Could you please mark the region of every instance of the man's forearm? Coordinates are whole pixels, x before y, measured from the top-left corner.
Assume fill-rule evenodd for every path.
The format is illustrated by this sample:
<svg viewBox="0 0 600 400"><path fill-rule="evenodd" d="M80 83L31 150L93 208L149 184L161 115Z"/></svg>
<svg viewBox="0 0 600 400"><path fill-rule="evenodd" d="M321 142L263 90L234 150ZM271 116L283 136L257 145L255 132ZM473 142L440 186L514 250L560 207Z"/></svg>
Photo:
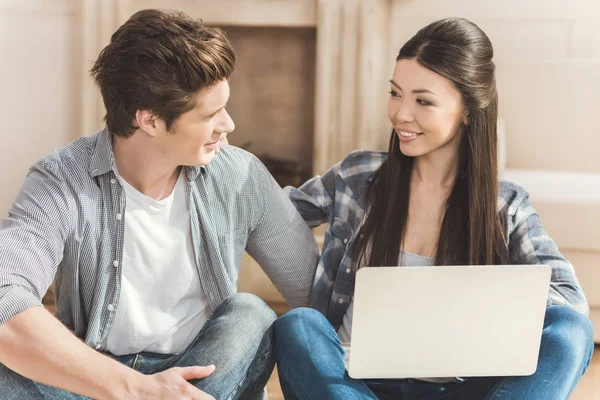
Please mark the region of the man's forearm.
<svg viewBox="0 0 600 400"><path fill-rule="evenodd" d="M12 318L0 328L0 362L10 369L32 380L51 386L96 399L114 399L124 397L130 388L143 379L143 375L94 350L81 341L44 308L34 307L26 310Z"/></svg>

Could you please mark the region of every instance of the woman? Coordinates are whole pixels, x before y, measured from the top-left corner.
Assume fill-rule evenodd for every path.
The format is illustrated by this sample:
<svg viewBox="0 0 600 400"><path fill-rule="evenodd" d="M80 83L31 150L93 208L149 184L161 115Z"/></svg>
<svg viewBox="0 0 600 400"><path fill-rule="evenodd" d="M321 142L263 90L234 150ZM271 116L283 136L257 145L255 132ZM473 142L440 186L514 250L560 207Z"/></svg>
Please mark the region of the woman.
<svg viewBox="0 0 600 400"><path fill-rule="evenodd" d="M298 189L291 189L288 194L310 226L329 223L313 295L313 309L296 309L280 318L275 324L280 380L286 399L567 399L590 362L593 347L591 323L586 317L588 306L571 264L565 260L542 226L523 189L511 183L498 181L496 140L498 107L492 45L483 31L465 19L452 18L435 22L422 29L400 49L391 81L388 114L393 127L388 152L355 152L322 176L313 178ZM492 265L498 264L547 264L553 268L537 372L528 377L440 378L426 381L413 379L364 381L351 379L345 371L342 343L351 341L352 299L356 269L371 265Z"/></svg>

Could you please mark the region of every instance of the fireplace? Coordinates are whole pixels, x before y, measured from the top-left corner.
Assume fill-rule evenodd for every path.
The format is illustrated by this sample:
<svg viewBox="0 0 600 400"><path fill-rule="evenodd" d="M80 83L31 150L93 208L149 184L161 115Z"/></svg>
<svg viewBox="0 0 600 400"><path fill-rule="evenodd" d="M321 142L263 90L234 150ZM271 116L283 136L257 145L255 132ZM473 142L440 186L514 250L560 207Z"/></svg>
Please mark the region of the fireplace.
<svg viewBox="0 0 600 400"><path fill-rule="evenodd" d="M254 27L221 26L233 44L236 55L236 69L230 80L231 96L228 105L228 110L236 125L235 131L228 136L229 143L245 149L256 155L264 164L281 186L291 185L298 186L312 176L313 162L315 68L316 28Z"/></svg>

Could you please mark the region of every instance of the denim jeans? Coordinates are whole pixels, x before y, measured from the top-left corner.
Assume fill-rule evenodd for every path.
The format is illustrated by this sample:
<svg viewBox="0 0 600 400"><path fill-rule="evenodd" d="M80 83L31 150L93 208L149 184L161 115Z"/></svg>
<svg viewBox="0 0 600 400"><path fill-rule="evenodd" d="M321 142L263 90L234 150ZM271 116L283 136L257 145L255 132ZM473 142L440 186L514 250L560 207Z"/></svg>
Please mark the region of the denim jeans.
<svg viewBox="0 0 600 400"><path fill-rule="evenodd" d="M251 294L239 293L230 297L218 306L190 346L183 352L177 355L166 355L147 353L113 357L123 364L144 374L153 374L172 367L179 367L214 364L217 368L209 377L191 382L218 400L233 399L263 399L264 388L274 368L275 358L273 347L273 323L276 317L272 310L259 298ZM39 400L80 400L88 398L29 380L0 364L0 397L4 400Z"/></svg>
<svg viewBox="0 0 600 400"><path fill-rule="evenodd" d="M418 399L445 400L457 399L466 400L541 400L566 400L589 365L594 348L591 321L566 306L550 306L546 310L537 370L533 375L514 377L486 377L468 378L458 382L444 383L432 383L411 379L387 380L356 380L349 377L344 366L344 351L334 329L324 316L316 310L306 308L296 309L279 318L275 324L275 338L279 377L285 398L289 400L354 399L391 399L414 400Z"/></svg>

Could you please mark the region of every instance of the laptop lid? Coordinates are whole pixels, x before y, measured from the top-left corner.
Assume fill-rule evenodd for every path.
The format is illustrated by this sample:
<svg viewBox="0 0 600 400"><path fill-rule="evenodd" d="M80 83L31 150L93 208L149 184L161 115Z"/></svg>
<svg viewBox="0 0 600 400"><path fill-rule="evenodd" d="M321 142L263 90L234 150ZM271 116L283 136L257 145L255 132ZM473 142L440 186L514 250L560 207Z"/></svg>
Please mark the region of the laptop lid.
<svg viewBox="0 0 600 400"><path fill-rule="evenodd" d="M348 375L358 379L379 378L383 379L490 376L508 376L531 375L536 371L550 280L551 269L544 265L520 265L514 266L396 267L376 267L362 268L357 272L354 299L354 310Z"/></svg>

